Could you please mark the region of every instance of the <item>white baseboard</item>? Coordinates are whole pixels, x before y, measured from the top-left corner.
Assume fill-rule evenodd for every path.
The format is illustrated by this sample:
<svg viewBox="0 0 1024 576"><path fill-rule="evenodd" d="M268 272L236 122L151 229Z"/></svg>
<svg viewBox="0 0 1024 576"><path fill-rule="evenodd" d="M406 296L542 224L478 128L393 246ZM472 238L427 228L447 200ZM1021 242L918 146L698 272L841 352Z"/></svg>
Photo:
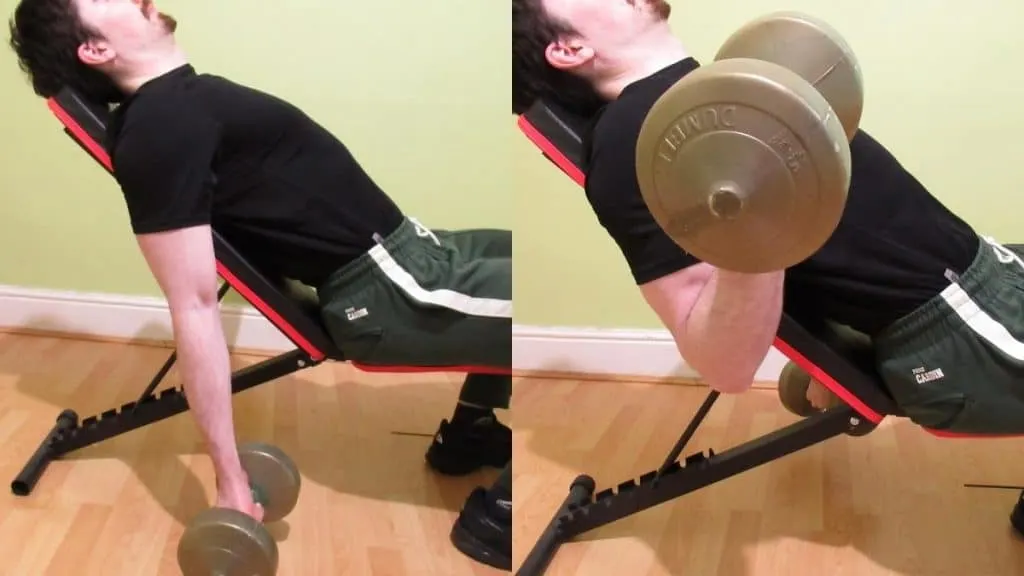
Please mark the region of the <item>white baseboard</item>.
<svg viewBox="0 0 1024 576"><path fill-rule="evenodd" d="M139 339L151 341L173 341L170 315L165 299L129 295L75 292L0 285L0 328L66 333L95 337L119 339ZM256 310L248 306L222 305L222 321L229 345L237 348L272 351L282 351L294 348L293 344Z"/></svg>
<svg viewBox="0 0 1024 576"><path fill-rule="evenodd" d="M513 351L514 369L525 371L571 373L599 376L619 376L655 379L697 378L697 374L682 361L668 331L616 329L524 326L513 326ZM164 299L126 295L85 293L0 285L0 328L77 334L93 337L158 341L172 341L172 334L169 311ZM275 327L253 308L246 306L222 305L223 321L229 345L239 348L275 352L288 350L294 347ZM773 348L756 375L757 381L775 382L787 359Z"/></svg>
<svg viewBox="0 0 1024 576"><path fill-rule="evenodd" d="M513 327L513 362L517 370L562 373L575 373L599 376L622 376L649 379L696 379L700 376L683 361L670 334L665 330L547 327L517 325ZM757 382L775 382L788 359L782 353L772 348L755 375Z"/></svg>

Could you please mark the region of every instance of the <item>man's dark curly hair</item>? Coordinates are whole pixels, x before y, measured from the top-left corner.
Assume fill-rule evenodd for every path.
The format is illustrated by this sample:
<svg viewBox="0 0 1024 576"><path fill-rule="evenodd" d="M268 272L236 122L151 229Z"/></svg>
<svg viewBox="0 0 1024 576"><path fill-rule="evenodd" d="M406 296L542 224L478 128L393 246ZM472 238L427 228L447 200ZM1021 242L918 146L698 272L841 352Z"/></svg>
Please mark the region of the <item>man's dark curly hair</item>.
<svg viewBox="0 0 1024 576"><path fill-rule="evenodd" d="M586 80L578 76L551 66L546 60L545 53L547 46L563 35L575 33L573 27L552 17L544 8L541 0L512 0L512 107L514 115L523 113L536 101L540 99L558 104L570 112L583 116L591 116L605 103Z"/></svg>
<svg viewBox="0 0 1024 576"><path fill-rule="evenodd" d="M69 87L95 102L113 103L123 100L123 95L111 79L102 72L81 62L77 55L78 48L82 43L98 36L95 32L87 28L81 21L72 0L21 0L9 23L10 35L10 45L17 55L20 69L28 76L34 91L39 97L48 98L54 96L64 87Z"/></svg>

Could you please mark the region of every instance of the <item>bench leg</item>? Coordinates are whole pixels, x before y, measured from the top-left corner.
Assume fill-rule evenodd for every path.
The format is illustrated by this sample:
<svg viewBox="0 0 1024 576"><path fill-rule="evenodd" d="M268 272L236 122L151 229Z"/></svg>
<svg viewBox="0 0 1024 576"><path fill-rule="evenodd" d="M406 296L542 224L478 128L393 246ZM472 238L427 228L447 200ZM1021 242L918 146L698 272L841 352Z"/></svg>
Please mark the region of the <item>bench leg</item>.
<svg viewBox="0 0 1024 576"><path fill-rule="evenodd" d="M50 463L65 454L129 432L187 411L188 405L183 390L177 387L164 390L157 394L153 393L156 384L168 371L173 360L173 355L147 388L146 393L138 400L87 418L80 422L77 414L69 409L62 411L54 425L11 484L11 490L15 495L26 496L30 494ZM317 364L303 350L295 350L236 371L232 376L232 394L237 393Z"/></svg>
<svg viewBox="0 0 1024 576"><path fill-rule="evenodd" d="M845 404L797 422L718 454L710 450L689 456L682 464L676 458L717 397L717 392L712 392L671 452L665 464L657 470L645 473L637 480L631 479L593 495L593 480L586 476L578 477L570 489L570 493L518 571L516 576L539 576L543 574L560 546L579 535L627 517L803 449L841 434L860 435L864 426L872 428L851 408Z"/></svg>

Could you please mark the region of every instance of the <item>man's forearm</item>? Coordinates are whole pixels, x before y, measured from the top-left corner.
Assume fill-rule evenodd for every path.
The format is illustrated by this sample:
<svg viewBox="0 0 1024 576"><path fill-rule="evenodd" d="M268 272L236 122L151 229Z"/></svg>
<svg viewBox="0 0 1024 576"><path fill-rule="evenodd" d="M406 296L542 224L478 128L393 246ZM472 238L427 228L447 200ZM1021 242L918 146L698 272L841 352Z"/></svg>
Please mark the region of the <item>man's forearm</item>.
<svg viewBox="0 0 1024 576"><path fill-rule="evenodd" d="M237 478L241 471L233 422L230 362L217 305L196 307L174 314L174 325L180 369L186 395L192 415L206 444L218 478L222 480Z"/></svg>
<svg viewBox="0 0 1024 576"><path fill-rule="evenodd" d="M711 387L727 393L744 391L751 385L756 372L773 343L781 316L784 275L784 271L755 275L735 273L716 269L703 288L687 319L681 346L686 352L687 360L701 375Z"/></svg>

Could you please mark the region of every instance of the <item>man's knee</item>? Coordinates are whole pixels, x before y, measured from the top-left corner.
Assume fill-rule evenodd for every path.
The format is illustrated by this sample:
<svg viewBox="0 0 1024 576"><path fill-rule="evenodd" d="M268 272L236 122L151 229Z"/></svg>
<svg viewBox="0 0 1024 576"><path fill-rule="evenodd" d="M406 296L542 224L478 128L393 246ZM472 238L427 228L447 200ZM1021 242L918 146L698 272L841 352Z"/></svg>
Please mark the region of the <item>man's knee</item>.
<svg viewBox="0 0 1024 576"><path fill-rule="evenodd" d="M732 380L717 380L713 382L709 382L709 386L713 389L723 394L741 394L751 390L754 381L746 379L734 379Z"/></svg>

